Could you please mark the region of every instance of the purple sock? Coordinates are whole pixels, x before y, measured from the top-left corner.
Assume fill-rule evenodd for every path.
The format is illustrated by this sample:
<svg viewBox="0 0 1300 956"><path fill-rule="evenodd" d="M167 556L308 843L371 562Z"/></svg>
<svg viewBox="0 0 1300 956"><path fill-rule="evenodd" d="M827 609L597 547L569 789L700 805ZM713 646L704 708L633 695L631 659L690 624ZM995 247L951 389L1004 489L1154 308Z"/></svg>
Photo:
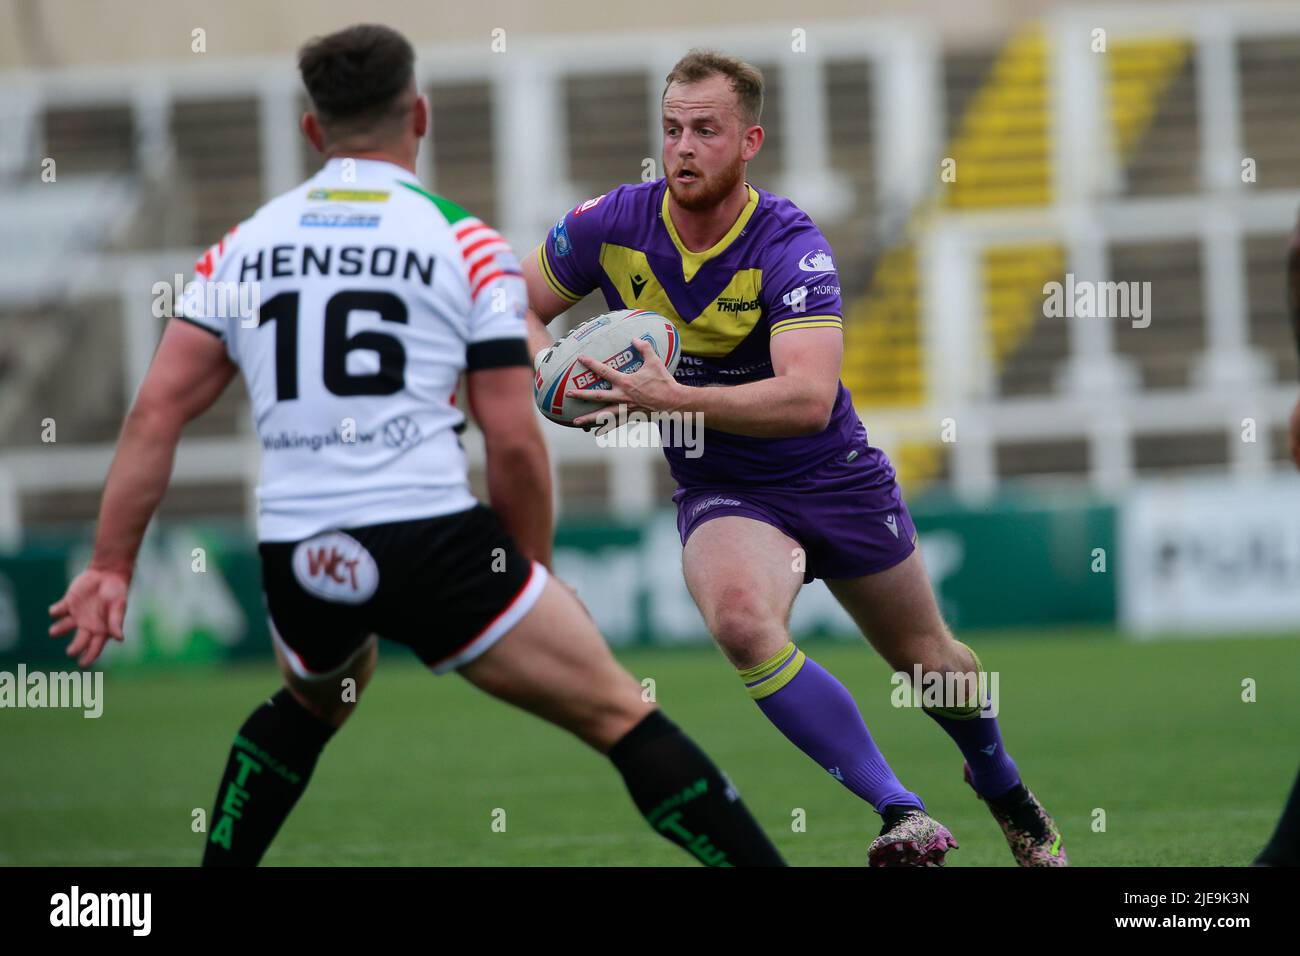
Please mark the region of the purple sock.
<svg viewBox="0 0 1300 956"><path fill-rule="evenodd" d="M1020 783L1018 768L1005 749L996 716L977 716L966 719L956 719L926 710L927 714L938 723L959 747L970 769L974 788L981 797L995 797L1003 795ZM988 715L992 711L986 700L983 713Z"/></svg>
<svg viewBox="0 0 1300 956"><path fill-rule="evenodd" d="M850 791L870 803L878 812L890 805L925 806L919 797L902 786L873 740L849 691L832 675L789 643L783 651L765 663L740 672L761 711L790 741L844 784Z"/></svg>

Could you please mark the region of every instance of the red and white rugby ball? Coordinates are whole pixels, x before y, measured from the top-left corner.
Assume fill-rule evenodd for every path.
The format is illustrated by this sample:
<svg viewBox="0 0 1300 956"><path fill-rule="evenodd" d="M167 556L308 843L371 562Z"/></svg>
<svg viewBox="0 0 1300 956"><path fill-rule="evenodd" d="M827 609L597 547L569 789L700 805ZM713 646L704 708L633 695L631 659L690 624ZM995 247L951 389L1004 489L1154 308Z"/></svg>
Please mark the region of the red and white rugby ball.
<svg viewBox="0 0 1300 956"><path fill-rule="evenodd" d="M536 357L535 398L537 406L544 416L561 425L572 426L575 418L598 410L608 403L568 397L565 393L571 388L608 390L610 385L579 362L579 357L585 354L621 372L632 374L644 364L641 354L632 343L639 339L649 342L670 373L675 372L681 357L680 336L670 320L656 312L645 310L619 310L595 317L580 325Z"/></svg>

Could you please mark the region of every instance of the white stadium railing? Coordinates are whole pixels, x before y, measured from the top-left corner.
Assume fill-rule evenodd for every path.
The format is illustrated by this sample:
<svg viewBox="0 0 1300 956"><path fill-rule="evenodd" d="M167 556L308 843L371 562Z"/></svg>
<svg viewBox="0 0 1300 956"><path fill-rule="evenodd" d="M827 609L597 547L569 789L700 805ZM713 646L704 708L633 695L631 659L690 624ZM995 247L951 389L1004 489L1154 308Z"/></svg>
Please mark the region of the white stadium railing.
<svg viewBox="0 0 1300 956"><path fill-rule="evenodd" d="M935 211L920 238L928 392L925 408L909 413L870 413L872 439L886 448L906 438L937 438L942 419L959 422L951 463L952 486L971 500L989 495L996 484L995 445L1006 440L1076 436L1090 444L1089 479L1098 489L1121 489L1134 480L1133 437L1256 420L1261 434L1283 422L1296 388L1275 381L1248 345L1243 235L1289 230L1300 201L1300 191L1268 191L1241 183L1241 106L1235 50L1239 40L1300 34L1300 9L1245 3L1063 9L1047 19L1053 103L1054 206L996 214ZM944 111L941 50L935 30L915 20L806 24L806 52L793 54L790 30L776 27L553 39L509 38L508 55L489 54L485 44L420 49L420 86L480 79L492 87L498 225L518 249L531 248L560 210L582 198L564 166L562 80L575 75L643 71L654 118L666 68L687 47L710 44L781 67L781 181L773 184L819 219L846 215L845 184L830 168L830 123L820 71L827 61L854 57L872 65L873 164L880 238L937 185ZM1115 348L1107 320L1071 321L1069 366L1053 396L1028 399L998 398L981 340L979 261L986 247L1016 241L1051 241L1065 246L1069 271L1081 278L1106 281L1106 246L1114 241L1193 239L1201 245L1208 350L1191 388L1174 392L1141 392ZM305 178L296 122L298 83L288 57L256 60L0 74L0 185L33 178L44 153L39 114L51 107L131 104L136 132L136 169L154 179L166 178L173 163L168 117L173 101L248 96L258 99L263 189L271 196ZM1145 35L1187 37L1196 45L1200 190L1191 196L1156 200L1119 197L1119 164L1106 131L1102 69L1087 40L1098 25L1114 38ZM53 294L77 295L77 283L117 290L127 397L134 393L156 344L157 325L149 310L151 287L191 267L195 249L80 257L74 278L51 271L48 259L9 257L0 262L0 309L32 300L41 275ZM51 445L0 452L0 540L18 540L23 493L99 487L112 448ZM604 461L611 470L610 497L622 511L653 508L655 449L602 449L583 433L547 428L552 448L563 461ZM251 489L259 453L250 433L228 439L185 439L177 465L176 482L242 481ZM1265 444L1232 443L1232 472L1247 477L1269 469ZM426 147L420 176L436 189L439 174ZM469 435L471 457L482 452Z"/></svg>

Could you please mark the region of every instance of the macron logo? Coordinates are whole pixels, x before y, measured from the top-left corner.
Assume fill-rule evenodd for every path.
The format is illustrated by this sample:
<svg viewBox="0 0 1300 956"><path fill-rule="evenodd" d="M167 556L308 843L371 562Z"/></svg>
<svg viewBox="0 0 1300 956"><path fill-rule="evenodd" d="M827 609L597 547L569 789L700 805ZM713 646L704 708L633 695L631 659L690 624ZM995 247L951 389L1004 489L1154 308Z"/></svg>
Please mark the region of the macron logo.
<svg viewBox="0 0 1300 956"><path fill-rule="evenodd" d="M78 886L72 885L70 893L58 893L51 897L50 925L57 927L131 927L135 936L148 936L151 930L151 893L94 893L80 894Z"/></svg>
<svg viewBox="0 0 1300 956"><path fill-rule="evenodd" d="M899 537L899 531L897 525L897 520L895 514L890 514L886 519L885 517L884 522L896 539Z"/></svg>

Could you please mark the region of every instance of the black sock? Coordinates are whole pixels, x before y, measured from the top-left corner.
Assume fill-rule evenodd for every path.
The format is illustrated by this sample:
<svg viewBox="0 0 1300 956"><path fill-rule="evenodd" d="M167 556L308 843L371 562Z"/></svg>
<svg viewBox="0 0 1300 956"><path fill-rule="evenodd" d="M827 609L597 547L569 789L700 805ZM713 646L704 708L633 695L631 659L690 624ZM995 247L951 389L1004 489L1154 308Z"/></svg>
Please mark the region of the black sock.
<svg viewBox="0 0 1300 956"><path fill-rule="evenodd" d="M321 752L336 729L310 714L285 687L252 713L237 735L219 788L203 857L203 866L256 866L305 788Z"/></svg>
<svg viewBox="0 0 1300 956"><path fill-rule="evenodd" d="M1029 792L1021 781L1004 793L995 797L987 798L987 802L993 807L1005 813L1015 809L1029 800Z"/></svg>
<svg viewBox="0 0 1300 956"><path fill-rule="evenodd" d="M674 723L656 709L615 744L608 756L622 775L636 805L654 829L670 841L684 848L708 866L783 866L785 862L757 824L721 771Z"/></svg>
<svg viewBox="0 0 1300 956"><path fill-rule="evenodd" d="M1256 860L1256 865L1269 866L1300 866L1300 775L1298 775L1275 831L1268 844Z"/></svg>

